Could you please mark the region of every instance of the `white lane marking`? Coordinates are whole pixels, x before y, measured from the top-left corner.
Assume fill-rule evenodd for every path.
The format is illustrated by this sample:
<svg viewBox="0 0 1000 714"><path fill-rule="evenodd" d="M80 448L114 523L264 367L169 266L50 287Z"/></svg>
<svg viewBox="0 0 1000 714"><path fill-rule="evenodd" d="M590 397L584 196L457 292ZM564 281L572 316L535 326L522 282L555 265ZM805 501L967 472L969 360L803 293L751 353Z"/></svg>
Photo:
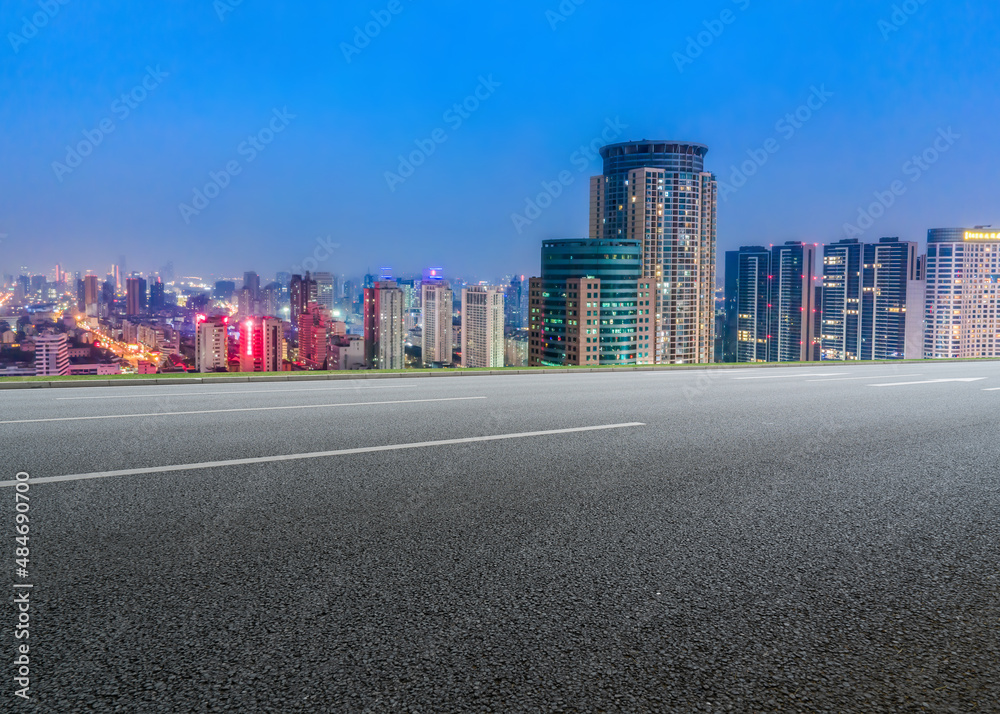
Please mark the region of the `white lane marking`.
<svg viewBox="0 0 1000 714"><path fill-rule="evenodd" d="M787 374L762 376L746 377L738 377L734 380L772 379L808 377L829 377L842 375L845 372L839 372L835 373L817 373L795 374L796 373Z"/></svg>
<svg viewBox="0 0 1000 714"><path fill-rule="evenodd" d="M869 375L862 377L836 378L832 379L808 380L810 382L820 382L843 381L855 380L874 379L885 378L887 375ZM922 376L922 375L918 373L916 374L911 374L891 375L895 378Z"/></svg>
<svg viewBox="0 0 1000 714"><path fill-rule="evenodd" d="M893 383L867 385L873 387L885 387L904 386L928 384L951 383L968 383L986 380L988 378L962 378L958 379L942 379L922 381Z"/></svg>
<svg viewBox="0 0 1000 714"><path fill-rule="evenodd" d="M983 391L991 392L994 391L1000 391L1000 388L990 388L988 389L984 389Z"/></svg>
<svg viewBox="0 0 1000 714"><path fill-rule="evenodd" d="M185 397L189 396L216 395L269 394L282 394L296 392L356 391L363 391L379 389L410 388L417 385L405 384L387 386L351 387L305 389L292 389L286 390L278 389L214 392L171 393L167 391L155 394L127 394L80 397L69 397L55 398L59 401L132 398Z"/></svg>
<svg viewBox="0 0 1000 714"><path fill-rule="evenodd" d="M139 475L208 469L221 467L271 463L349 455L454 445L566 434L620 429L644 426L646 424L637 422L530 432L442 440L336 450L332 451L306 453L187 464L71 475L31 478L29 483L33 484L88 480L120 476ZM0 481L0 488L15 486L19 481Z"/></svg>
<svg viewBox="0 0 1000 714"><path fill-rule="evenodd" d="M124 414L89 416L0 421L0 424L16 424L94 420L173 416L266 411L279 410L312 409L361 406L444 402L487 399L484 395L471 397L384 401L378 402L342 403L315 405L301 405L268 407L210 410L135 414Z"/></svg>

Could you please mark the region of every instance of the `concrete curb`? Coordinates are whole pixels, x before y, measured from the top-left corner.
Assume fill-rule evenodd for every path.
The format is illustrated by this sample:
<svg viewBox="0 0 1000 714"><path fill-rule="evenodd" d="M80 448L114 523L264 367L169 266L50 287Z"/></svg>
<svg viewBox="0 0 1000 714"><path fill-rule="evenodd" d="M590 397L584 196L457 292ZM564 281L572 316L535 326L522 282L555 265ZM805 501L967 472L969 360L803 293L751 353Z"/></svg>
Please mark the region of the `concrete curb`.
<svg viewBox="0 0 1000 714"><path fill-rule="evenodd" d="M795 363L741 364L628 366L612 367L489 370L473 371L457 369L427 370L414 370L406 372L385 373L376 371L356 371L332 373L300 373L264 374L260 376L212 376L187 378L163 377L152 379L110 379L47 381L0 381L0 390L19 389L116 387L126 387L227 384L242 383L297 382L426 378L448 378L486 376L516 376L531 375L679 371L716 371L742 369L771 369L797 367L857 367L917 364L996 363L1000 360L984 359L961 359L957 360L935 360L920 362L893 361L885 362L838 362L802 364Z"/></svg>

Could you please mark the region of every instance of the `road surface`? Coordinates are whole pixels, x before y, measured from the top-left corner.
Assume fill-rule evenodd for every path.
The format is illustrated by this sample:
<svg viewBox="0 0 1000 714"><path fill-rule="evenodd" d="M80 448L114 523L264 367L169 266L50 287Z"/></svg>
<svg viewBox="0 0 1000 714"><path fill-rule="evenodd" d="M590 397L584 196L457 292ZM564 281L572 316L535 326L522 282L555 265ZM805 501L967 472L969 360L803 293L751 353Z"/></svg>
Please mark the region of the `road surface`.
<svg viewBox="0 0 1000 714"><path fill-rule="evenodd" d="M15 699L9 676L0 709L54 712L550 712L818 712L997 711L1000 691L1000 362L719 371L552 374L374 381L0 391L5 475L0 474L5 567L10 583L31 583L31 704ZM27 579L14 577L15 473L30 473L30 567ZM11 638L17 612L9 608L3 628Z"/></svg>

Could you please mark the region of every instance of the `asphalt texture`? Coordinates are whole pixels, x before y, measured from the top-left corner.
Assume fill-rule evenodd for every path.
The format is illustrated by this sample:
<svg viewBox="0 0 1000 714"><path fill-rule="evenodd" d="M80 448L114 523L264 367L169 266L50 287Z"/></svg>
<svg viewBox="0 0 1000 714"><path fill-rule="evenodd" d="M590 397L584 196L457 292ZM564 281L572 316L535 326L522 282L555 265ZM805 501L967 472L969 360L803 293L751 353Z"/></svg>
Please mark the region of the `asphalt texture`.
<svg viewBox="0 0 1000 714"><path fill-rule="evenodd" d="M558 374L281 385L166 386L0 392L4 483L23 470L39 481L30 485L31 702L13 696L12 663L3 662L0 712L998 712L1000 704L1000 362L697 372ZM622 428L50 482L44 478L633 423ZM0 487L3 570L13 584L15 490ZM1 621L12 661L16 613L11 603Z"/></svg>

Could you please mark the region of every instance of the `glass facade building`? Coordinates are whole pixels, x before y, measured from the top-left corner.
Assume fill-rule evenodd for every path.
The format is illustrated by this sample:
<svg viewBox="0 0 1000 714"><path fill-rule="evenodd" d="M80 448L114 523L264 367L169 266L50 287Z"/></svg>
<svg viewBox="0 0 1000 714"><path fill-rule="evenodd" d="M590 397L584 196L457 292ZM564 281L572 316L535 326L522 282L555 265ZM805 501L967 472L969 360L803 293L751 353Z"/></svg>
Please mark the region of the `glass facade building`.
<svg viewBox="0 0 1000 714"><path fill-rule="evenodd" d="M704 159L709 149L701 144L665 141L637 141L610 145L601 149L605 172L591 179L590 236L595 239L639 241L641 248L642 276L653 283L659 309L654 315L653 362L658 363L708 363L714 359L714 303L716 256L717 183L714 176L704 170Z"/></svg>
<svg viewBox="0 0 1000 714"><path fill-rule="evenodd" d="M815 246L799 242L789 242L781 246L774 246L771 251L770 294L769 308L770 316L768 336L770 362L800 362L810 360L814 308Z"/></svg>
<svg viewBox="0 0 1000 714"><path fill-rule="evenodd" d="M768 361L770 249L764 247L750 246L726 253L726 329L724 335L723 359L728 362L749 363Z"/></svg>
<svg viewBox="0 0 1000 714"><path fill-rule="evenodd" d="M642 281L641 245L638 241L581 239L543 242L542 251L542 276L531 280L529 286L530 330L529 363L534 366L635 364L651 362L654 302L650 281Z"/></svg>

